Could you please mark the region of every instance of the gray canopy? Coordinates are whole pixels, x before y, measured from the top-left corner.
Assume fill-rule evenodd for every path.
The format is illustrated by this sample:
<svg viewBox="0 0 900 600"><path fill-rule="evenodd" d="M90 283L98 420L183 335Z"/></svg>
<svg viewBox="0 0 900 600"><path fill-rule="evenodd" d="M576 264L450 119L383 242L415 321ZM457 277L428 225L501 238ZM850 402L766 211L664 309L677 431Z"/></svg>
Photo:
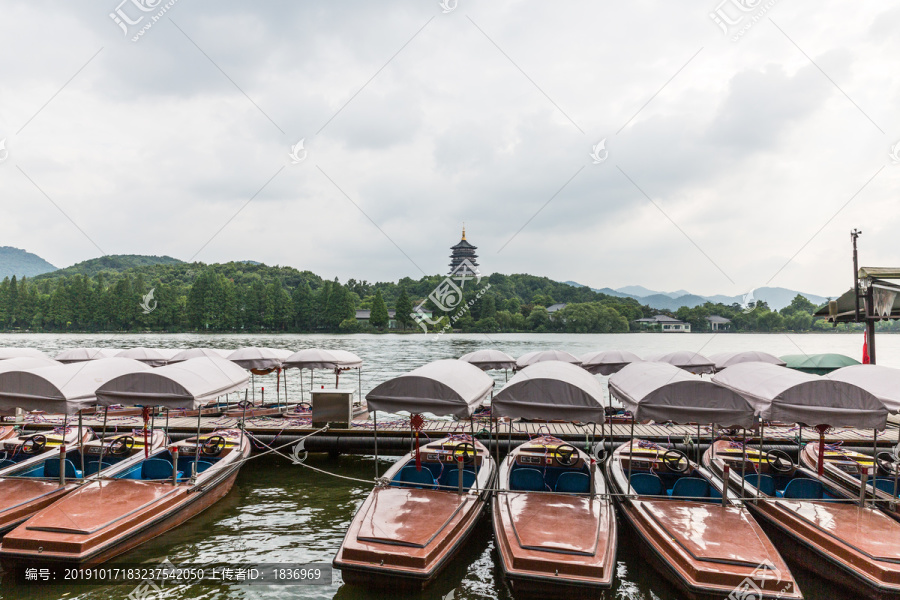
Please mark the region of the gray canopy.
<svg viewBox="0 0 900 600"><path fill-rule="evenodd" d="M628 365L609 378L609 393L620 400L637 421L649 419L659 422L672 421L678 423L693 422L750 428L755 425L754 410L750 403L739 395L698 376L670 364L658 362L641 362Z"/></svg>
<svg viewBox="0 0 900 600"><path fill-rule="evenodd" d="M246 369L252 369L265 371L280 368L283 362L290 354L285 355L286 351L282 351L275 349L267 348L245 347L234 351L226 357L236 364Z"/></svg>
<svg viewBox="0 0 900 600"><path fill-rule="evenodd" d="M743 351L737 352L720 353L708 357L715 365L715 370L720 371L728 367L747 362L762 362L781 366L785 366L785 362L779 358L771 354L757 351Z"/></svg>
<svg viewBox="0 0 900 600"><path fill-rule="evenodd" d="M369 410L392 412L406 411L412 414L426 412L439 416L469 417L487 397L494 385L493 379L475 366L458 360L446 359L432 362L403 375L389 380L377 386L366 395Z"/></svg>
<svg viewBox="0 0 900 600"><path fill-rule="evenodd" d="M830 373L826 377L833 380L855 385L869 392L878 398L890 412L895 414L900 412L900 369L868 364L863 364L840 368Z"/></svg>
<svg viewBox="0 0 900 600"><path fill-rule="evenodd" d="M39 350L31 348L0 348L0 360L4 360L23 357L49 358L45 353Z"/></svg>
<svg viewBox="0 0 900 600"><path fill-rule="evenodd" d="M715 372L715 366L714 362L699 353L688 351L679 351L671 353L655 355L646 358L647 361L667 363L695 374L711 373Z"/></svg>
<svg viewBox="0 0 900 600"><path fill-rule="evenodd" d="M122 375L143 371L150 372L152 368L140 362L125 358L106 358L89 361L27 370L17 370L0 373L0 409L18 407L29 410L40 410L50 413L62 413L73 414L96 403L96 390L106 382Z"/></svg>
<svg viewBox="0 0 900 600"><path fill-rule="evenodd" d="M631 352L619 350L605 350L584 354L580 358L582 368L593 374L598 374L606 376L617 372L627 365L632 363L644 361L643 359Z"/></svg>
<svg viewBox="0 0 900 600"><path fill-rule="evenodd" d="M168 364L170 364L200 357L222 358L226 358L234 351L208 348L192 348L179 351L172 356L168 358Z"/></svg>
<svg viewBox="0 0 900 600"><path fill-rule="evenodd" d="M499 370L512 369L516 367L516 360L509 355L501 351L493 349L484 349L468 353L460 357L459 360L472 364L483 370Z"/></svg>
<svg viewBox="0 0 900 600"><path fill-rule="evenodd" d="M165 354L155 349L151 348L138 347L120 351L116 355L117 357L134 359L144 363L152 367L158 367L166 365L168 360Z"/></svg>
<svg viewBox="0 0 900 600"><path fill-rule="evenodd" d="M492 415L514 418L543 419L560 419L571 422L576 421L598 423L605 418L603 403L604 391L599 381L588 372L572 364L558 361L546 361L534 365L517 373L491 401Z"/></svg>
<svg viewBox="0 0 900 600"><path fill-rule="evenodd" d="M126 404L136 404L177 408L195 409L223 395L244 389L248 386L249 376L243 368L226 359L220 358L199 357L142 372L127 373L108 381L96 391L97 403L101 405Z"/></svg>
<svg viewBox="0 0 900 600"><path fill-rule="evenodd" d="M323 369L327 370L361 368L363 360L349 351L339 350L330 350L314 348L310 348L293 353L283 361L283 368L318 369Z"/></svg>
<svg viewBox="0 0 900 600"><path fill-rule="evenodd" d="M753 405L757 415L766 420L801 424L810 426L823 425L885 429L888 410L875 395L853 384L766 363L750 362L730 367L715 375L713 382L743 396Z"/></svg>
<svg viewBox="0 0 900 600"><path fill-rule="evenodd" d="M544 351L537 351L528 353L518 358L516 362L516 368L521 369L540 362L549 361L559 361L579 365L581 361L569 352L557 350L548 350Z"/></svg>
<svg viewBox="0 0 900 600"><path fill-rule="evenodd" d="M0 372L17 371L22 371L53 366L60 366L64 363L45 357L32 357L24 356L22 357L12 358L0 361Z"/></svg>
<svg viewBox="0 0 900 600"><path fill-rule="evenodd" d="M115 349L105 348L71 348L60 352L54 359L60 362L65 363L81 362L115 357L119 351Z"/></svg>

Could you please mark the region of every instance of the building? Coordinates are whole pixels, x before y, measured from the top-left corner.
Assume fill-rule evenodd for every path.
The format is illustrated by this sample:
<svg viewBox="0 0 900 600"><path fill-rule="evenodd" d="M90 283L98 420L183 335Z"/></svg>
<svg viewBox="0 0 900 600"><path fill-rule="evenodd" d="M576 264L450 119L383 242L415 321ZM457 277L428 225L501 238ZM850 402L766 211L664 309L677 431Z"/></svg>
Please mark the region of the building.
<svg viewBox="0 0 900 600"><path fill-rule="evenodd" d="M712 315L705 318L710 323L710 327L712 331L726 331L730 329L731 321L730 319L716 315Z"/></svg>
<svg viewBox="0 0 900 600"><path fill-rule="evenodd" d="M356 310L356 319L359 324L362 325L368 324L371 316L371 310L366 309L364 310ZM392 309L388 309L388 329L395 329L400 327L396 319L396 311ZM433 314L431 310L427 310L423 308L420 312L424 315L423 316L429 319L433 318ZM417 324L413 322L412 326L417 328Z"/></svg>
<svg viewBox="0 0 900 600"><path fill-rule="evenodd" d="M639 319L635 321L643 329L655 329L664 332L690 332L692 328L690 324L674 318L663 315L656 315L652 317Z"/></svg>
<svg viewBox="0 0 900 600"><path fill-rule="evenodd" d="M476 252L477 248L466 240L465 226L463 225L461 242L451 247L451 251L450 264L451 274L474 276L478 275L477 270L478 265ZM462 266L465 261L468 261L468 265Z"/></svg>
<svg viewBox="0 0 900 600"><path fill-rule="evenodd" d="M565 308L568 305L565 303L557 303L550 306L545 310L551 315Z"/></svg>

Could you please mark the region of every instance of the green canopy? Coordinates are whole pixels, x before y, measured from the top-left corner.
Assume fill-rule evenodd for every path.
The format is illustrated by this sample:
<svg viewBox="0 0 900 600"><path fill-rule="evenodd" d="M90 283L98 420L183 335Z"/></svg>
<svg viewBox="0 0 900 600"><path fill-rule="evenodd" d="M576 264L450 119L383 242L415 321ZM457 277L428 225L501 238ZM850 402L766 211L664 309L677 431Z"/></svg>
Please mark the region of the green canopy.
<svg viewBox="0 0 900 600"><path fill-rule="evenodd" d="M844 355L833 353L819 354L807 355L803 354L782 356L781 360L785 362L787 367L792 369L811 374L820 375L824 375L843 367L862 364L860 362L850 357Z"/></svg>

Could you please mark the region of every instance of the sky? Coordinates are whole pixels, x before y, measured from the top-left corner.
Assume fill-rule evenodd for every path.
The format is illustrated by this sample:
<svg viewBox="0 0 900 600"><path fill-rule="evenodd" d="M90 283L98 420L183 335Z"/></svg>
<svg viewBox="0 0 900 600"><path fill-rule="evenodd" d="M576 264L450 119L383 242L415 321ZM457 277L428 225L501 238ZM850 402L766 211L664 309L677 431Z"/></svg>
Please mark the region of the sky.
<svg viewBox="0 0 900 600"><path fill-rule="evenodd" d="M0 27L0 244L24 248L61 267L105 254L153 254L206 262L253 260L310 270L329 278L381 281L445 272L463 221L484 273L526 273L602 287L642 285L654 290L733 295L770 284L833 297L851 286L850 230L859 228L862 265L899 265L900 115L900 7L874 3L738 0L612 2L512 0L238 2L233 0L119 0L82 2L6 0Z"/></svg>

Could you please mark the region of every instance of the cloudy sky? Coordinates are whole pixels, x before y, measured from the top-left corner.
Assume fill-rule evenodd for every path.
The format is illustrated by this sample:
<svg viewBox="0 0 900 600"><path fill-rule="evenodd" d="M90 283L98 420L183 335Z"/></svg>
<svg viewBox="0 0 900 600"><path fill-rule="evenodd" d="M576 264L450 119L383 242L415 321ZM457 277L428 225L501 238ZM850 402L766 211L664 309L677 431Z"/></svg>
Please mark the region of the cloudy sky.
<svg viewBox="0 0 900 600"><path fill-rule="evenodd" d="M385 280L444 271L464 220L485 272L529 273L601 287L640 284L654 289L735 294L769 284L830 296L850 287L850 229L860 227L863 264L899 265L900 184L900 8L871 3L735 0L684 3L509 0L305 1L253 3L224 0L120 0L81 2L6 0L0 27L0 207L0 244L27 248L60 267L103 254L159 254L207 262L249 259L312 270L327 277Z"/></svg>

